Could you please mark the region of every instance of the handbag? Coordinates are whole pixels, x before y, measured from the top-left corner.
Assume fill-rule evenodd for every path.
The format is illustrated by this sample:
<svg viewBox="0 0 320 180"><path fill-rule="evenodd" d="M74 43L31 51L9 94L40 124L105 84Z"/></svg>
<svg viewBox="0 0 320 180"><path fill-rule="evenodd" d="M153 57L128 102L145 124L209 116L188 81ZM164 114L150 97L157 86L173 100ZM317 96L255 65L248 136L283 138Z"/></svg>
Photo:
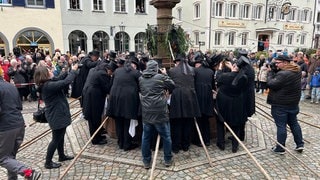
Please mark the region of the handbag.
<svg viewBox="0 0 320 180"><path fill-rule="evenodd" d="M40 107L40 98L38 101L38 109L37 111L33 113L33 117L34 121L41 123L48 123L48 122L45 116L45 107Z"/></svg>

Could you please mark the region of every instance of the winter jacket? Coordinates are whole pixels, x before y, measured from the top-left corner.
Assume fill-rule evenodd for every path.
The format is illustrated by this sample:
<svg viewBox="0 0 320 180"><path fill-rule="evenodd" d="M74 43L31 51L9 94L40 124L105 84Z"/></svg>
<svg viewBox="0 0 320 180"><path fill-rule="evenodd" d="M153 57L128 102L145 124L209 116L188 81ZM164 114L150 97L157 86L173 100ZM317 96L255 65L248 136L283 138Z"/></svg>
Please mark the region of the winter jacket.
<svg viewBox="0 0 320 180"><path fill-rule="evenodd" d="M312 75L310 83L310 87L320 87L320 74L319 73L317 74Z"/></svg>
<svg viewBox="0 0 320 180"><path fill-rule="evenodd" d="M41 93L43 101L44 99L46 109L45 114L47 120L51 129L54 130L64 128L71 124L71 116L68 102L64 93L64 89L73 81L76 76L76 71L70 71L70 72L66 78L63 78L66 76L61 76L60 75L61 79L56 78L45 82L41 88Z"/></svg>
<svg viewBox="0 0 320 180"><path fill-rule="evenodd" d="M168 76L163 74L158 74L158 65L156 61L148 61L147 69L143 71L142 76L139 78L140 96L142 111L142 120L144 123L148 123L152 124L161 123L169 121L169 113L167 105L167 99L165 95L165 90L168 90L170 93L174 88L174 83L172 79Z"/></svg>
<svg viewBox="0 0 320 180"><path fill-rule="evenodd" d="M299 102L301 94L301 73L300 68L297 64L291 63L287 65L284 68L277 72L270 71L268 74L267 86L270 90L267 99L267 103L272 105L281 106L294 106L299 104Z"/></svg>

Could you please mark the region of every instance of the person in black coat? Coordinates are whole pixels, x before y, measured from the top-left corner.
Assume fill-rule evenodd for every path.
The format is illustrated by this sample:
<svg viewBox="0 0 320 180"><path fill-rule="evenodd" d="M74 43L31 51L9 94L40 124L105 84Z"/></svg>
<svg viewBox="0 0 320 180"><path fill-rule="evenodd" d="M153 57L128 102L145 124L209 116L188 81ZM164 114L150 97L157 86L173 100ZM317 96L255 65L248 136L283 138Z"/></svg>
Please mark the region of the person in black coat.
<svg viewBox="0 0 320 180"><path fill-rule="evenodd" d="M88 56L83 57L79 64L81 64L79 68L79 74L75 79L72 85L72 89L71 96L73 98L78 98L82 95L82 91L84 86L90 69L95 67L99 62L98 60L99 58L99 51L95 51L90 52ZM82 102L81 105L82 107Z"/></svg>
<svg viewBox="0 0 320 180"><path fill-rule="evenodd" d="M101 124L101 119L104 106L105 102L106 95L109 94L110 89L111 85L111 77L107 74L108 68L108 63L102 63L95 67L91 69L88 75L85 85L84 85L82 97L83 101L83 111L84 117L88 120L90 136L92 136ZM105 144L107 143L106 139L102 136L100 132L91 140L92 144Z"/></svg>
<svg viewBox="0 0 320 180"><path fill-rule="evenodd" d="M49 169L56 168L60 168L61 164L53 162L52 160L55 150L57 150L59 157L59 161L64 161L73 159L73 157L65 155L64 150L64 138L66 131L67 126L71 125L71 116L68 102L64 93L64 88L72 82L76 76L76 71L78 68L77 64L72 67L72 69L68 74L66 73L56 78L54 78L53 72L49 70L44 66L38 66L35 72L34 77L35 84L39 86L40 97L44 100L46 109L45 111L45 115L49 125L52 131L52 139L48 146L45 165L45 168Z"/></svg>
<svg viewBox="0 0 320 180"><path fill-rule="evenodd" d="M175 83L176 87L173 91L171 96L170 105L170 112L169 114L172 132L172 149L174 153L178 153L180 149L187 151L189 150L190 142L190 135L193 119L201 116L200 110L197 97L195 90L194 79L195 72L193 67L189 66L184 54L179 54L175 60L176 65L177 66L169 70L168 74Z"/></svg>
<svg viewBox="0 0 320 180"><path fill-rule="evenodd" d="M214 76L214 72L211 68L210 70L208 63L202 58L200 59L196 59L195 62L195 88L201 113L201 117L197 118L197 120L205 145L209 146L210 144L210 130L209 117L212 117L214 114L214 108L213 91L212 91L214 86L215 86ZM195 144L200 145L200 143L198 135Z"/></svg>
<svg viewBox="0 0 320 180"><path fill-rule="evenodd" d="M216 101L220 120L226 122L232 129L237 136L239 136L240 130L240 125L245 121L247 117L246 112L244 107L243 109L243 104L245 101L244 97L245 89L247 85L247 77L243 72L239 72L239 67L235 64L232 65L231 61L223 62L222 60L217 71L216 78L218 90ZM232 137L232 152L237 152L238 148L238 143L234 137ZM216 145L222 150L224 150L225 142L223 141ZM232 70L230 72L221 72L225 65L227 67ZM220 127L223 129L219 130L224 132L224 128L225 127Z"/></svg>
<svg viewBox="0 0 320 180"><path fill-rule="evenodd" d="M139 89L138 80L141 74L136 68L138 63L130 60L127 60L123 66L116 69L113 74L113 83L110 91L109 102L107 108L107 115L115 119L117 138L118 136L118 145L120 149L124 149L126 151L133 149L137 147L137 145L132 143L132 138L128 132L130 124L130 119L138 119L138 111L140 103L139 96Z"/></svg>

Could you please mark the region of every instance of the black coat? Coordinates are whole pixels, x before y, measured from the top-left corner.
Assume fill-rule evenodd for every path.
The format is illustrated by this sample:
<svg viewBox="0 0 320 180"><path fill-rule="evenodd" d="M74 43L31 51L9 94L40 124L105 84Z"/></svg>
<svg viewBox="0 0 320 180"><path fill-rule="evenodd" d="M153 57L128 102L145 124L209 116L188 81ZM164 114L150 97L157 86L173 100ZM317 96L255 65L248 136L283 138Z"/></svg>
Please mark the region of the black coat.
<svg viewBox="0 0 320 180"><path fill-rule="evenodd" d="M208 116L213 116L214 114L214 109L213 111L214 105L213 95L212 91L215 84L214 77L214 71L209 68L203 67L205 66L200 66L199 68L195 68L195 88L197 96L200 109L202 114Z"/></svg>
<svg viewBox="0 0 320 180"><path fill-rule="evenodd" d="M44 100L46 108L45 115L51 129L54 130L64 128L71 124L71 116L68 102L64 93L64 89L73 81L76 76L76 72L71 70L67 77L63 79L59 79L55 78L54 80L50 80L44 83L45 84L41 87L41 91L42 99ZM61 76L61 78L62 78L66 76Z"/></svg>
<svg viewBox="0 0 320 180"><path fill-rule="evenodd" d="M139 97L139 93L138 80L141 74L138 70L131 69L131 71L127 71L125 67L120 67L115 70L113 74L113 81L112 86L110 92L109 101L107 109L107 115L111 117L121 117L127 119L138 119L138 111L140 102Z"/></svg>
<svg viewBox="0 0 320 180"><path fill-rule="evenodd" d="M170 103L170 112L169 117L173 119L176 118L188 118L201 117L201 114L195 89L194 80L194 75L188 74L186 75L181 72L181 69L178 64L178 66L173 68L169 70L168 74L174 82L175 84L175 88L172 93Z"/></svg>
<svg viewBox="0 0 320 180"><path fill-rule="evenodd" d="M252 66L248 64L247 65L241 68L241 69L247 77L247 81L248 81L246 89L245 87L244 100L244 105L246 109L247 117L251 117L255 112L255 80L254 82L255 76L255 72Z"/></svg>
<svg viewBox="0 0 320 180"><path fill-rule="evenodd" d="M86 119L88 120L92 120L101 117L103 110L105 102L106 95L109 93L111 85L111 77L107 74L105 69L100 69L99 67L95 67L90 70L85 84L83 89L82 100L83 113Z"/></svg>
<svg viewBox="0 0 320 180"><path fill-rule="evenodd" d="M79 98L82 94L82 91L88 75L90 69L94 67L98 64L98 61L92 61L90 57L91 56L86 56L81 60L80 64L82 64L82 65L79 69L79 74L74 81L72 85L72 90L71 97L75 98Z"/></svg>
<svg viewBox="0 0 320 180"><path fill-rule="evenodd" d="M228 125L233 126L238 126L246 121L247 118L246 111L245 107L243 106L245 101L245 96L244 95L247 84L247 77L244 75L240 78L237 85L232 85L232 83L235 78L238 74L237 72L227 72L223 73L219 70L217 73L217 84L218 90L217 97L216 101L218 110L221 115L224 119L224 121L228 123Z"/></svg>

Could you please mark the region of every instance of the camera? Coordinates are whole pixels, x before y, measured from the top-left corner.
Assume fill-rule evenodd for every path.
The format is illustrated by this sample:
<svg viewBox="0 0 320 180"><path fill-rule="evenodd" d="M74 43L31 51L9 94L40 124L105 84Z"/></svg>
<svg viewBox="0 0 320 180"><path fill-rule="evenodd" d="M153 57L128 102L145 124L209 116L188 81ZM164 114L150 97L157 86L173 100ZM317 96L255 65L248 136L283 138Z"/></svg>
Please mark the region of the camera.
<svg viewBox="0 0 320 180"><path fill-rule="evenodd" d="M271 62L269 65L270 69L275 72L277 72L277 67L275 62Z"/></svg>
<svg viewBox="0 0 320 180"><path fill-rule="evenodd" d="M80 68L84 65L82 63L78 61L75 61L72 63L73 65L78 64L78 68Z"/></svg>

